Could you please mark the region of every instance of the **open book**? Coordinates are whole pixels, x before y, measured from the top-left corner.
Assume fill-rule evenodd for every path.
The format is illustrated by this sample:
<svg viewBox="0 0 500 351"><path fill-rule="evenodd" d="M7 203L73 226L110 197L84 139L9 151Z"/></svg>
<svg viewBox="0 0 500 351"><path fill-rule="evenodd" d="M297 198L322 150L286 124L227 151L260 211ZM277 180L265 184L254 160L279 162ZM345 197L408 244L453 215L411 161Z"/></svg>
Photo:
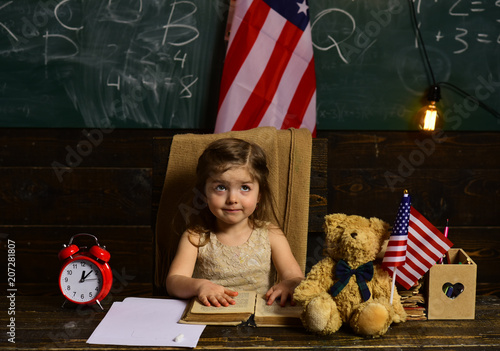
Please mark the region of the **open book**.
<svg viewBox="0 0 500 351"><path fill-rule="evenodd" d="M281 307L276 301L271 305L267 305L264 297L253 291L242 291L234 298L237 304L224 307L203 306L197 298L193 298L188 305L179 323L195 324L218 325L234 325L245 324L255 326L302 326L300 316L302 309L301 305L292 306L288 303L285 307Z"/></svg>

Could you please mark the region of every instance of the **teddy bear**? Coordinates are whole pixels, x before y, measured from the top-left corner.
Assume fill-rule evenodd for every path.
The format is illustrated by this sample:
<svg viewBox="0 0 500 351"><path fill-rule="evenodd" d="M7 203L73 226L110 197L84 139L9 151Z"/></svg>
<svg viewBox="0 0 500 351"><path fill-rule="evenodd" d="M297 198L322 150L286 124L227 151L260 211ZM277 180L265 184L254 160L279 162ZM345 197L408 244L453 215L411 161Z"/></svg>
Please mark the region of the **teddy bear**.
<svg viewBox="0 0 500 351"><path fill-rule="evenodd" d="M356 334L375 337L385 334L391 324L406 321L406 313L401 303L400 296L394 288L392 305L390 301L392 280L390 276L381 266L380 262L374 262L382 247L385 240L389 238L388 224L377 218L366 218L361 216L336 213L325 216L325 257L313 266L305 278L294 291L293 300L303 306L301 317L302 323L309 330L323 335L334 334L345 322Z"/></svg>

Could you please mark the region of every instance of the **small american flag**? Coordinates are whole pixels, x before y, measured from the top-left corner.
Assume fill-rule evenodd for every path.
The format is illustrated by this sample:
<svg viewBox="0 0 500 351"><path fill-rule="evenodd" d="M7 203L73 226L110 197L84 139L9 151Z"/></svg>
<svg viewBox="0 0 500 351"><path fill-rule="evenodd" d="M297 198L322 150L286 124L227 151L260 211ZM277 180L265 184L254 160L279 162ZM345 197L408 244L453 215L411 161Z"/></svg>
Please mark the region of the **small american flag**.
<svg viewBox="0 0 500 351"><path fill-rule="evenodd" d="M410 196L406 193L400 203L397 215L383 260L382 265L384 267L396 267L404 265L406 258L408 231L411 203Z"/></svg>
<svg viewBox="0 0 500 351"><path fill-rule="evenodd" d="M308 128L314 136L316 131L316 82L310 22L307 0L237 0L228 46L221 83L218 114L214 133L236 130L246 130L261 126L273 126L278 129L297 128Z"/></svg>
<svg viewBox="0 0 500 351"><path fill-rule="evenodd" d="M406 260L403 266L397 268L396 277L397 282L407 289L410 289L454 244L436 228L423 216L411 206L408 229L408 242L406 254ZM392 273L396 268L392 266L382 266Z"/></svg>

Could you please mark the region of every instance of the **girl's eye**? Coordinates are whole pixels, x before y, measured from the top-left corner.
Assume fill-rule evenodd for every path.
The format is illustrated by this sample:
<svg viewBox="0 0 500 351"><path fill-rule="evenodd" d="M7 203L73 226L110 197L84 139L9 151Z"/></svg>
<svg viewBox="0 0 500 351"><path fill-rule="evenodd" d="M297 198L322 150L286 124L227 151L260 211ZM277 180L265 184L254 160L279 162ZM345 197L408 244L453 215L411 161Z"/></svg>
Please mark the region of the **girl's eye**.
<svg viewBox="0 0 500 351"><path fill-rule="evenodd" d="M241 188L242 191L250 191L250 187L246 185L242 185Z"/></svg>
<svg viewBox="0 0 500 351"><path fill-rule="evenodd" d="M227 188L223 185L217 185L215 188L216 191L223 191Z"/></svg>

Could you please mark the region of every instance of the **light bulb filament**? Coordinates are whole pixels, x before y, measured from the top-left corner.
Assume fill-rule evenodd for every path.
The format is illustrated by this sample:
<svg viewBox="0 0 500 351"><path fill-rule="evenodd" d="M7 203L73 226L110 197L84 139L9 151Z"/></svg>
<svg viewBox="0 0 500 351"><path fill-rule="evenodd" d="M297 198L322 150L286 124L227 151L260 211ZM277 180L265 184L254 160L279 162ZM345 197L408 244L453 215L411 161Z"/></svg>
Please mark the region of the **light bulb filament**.
<svg viewBox="0 0 500 351"><path fill-rule="evenodd" d="M435 108L431 109L430 108L426 110L422 129L427 131L431 131L435 130L436 121L437 117L437 112Z"/></svg>

